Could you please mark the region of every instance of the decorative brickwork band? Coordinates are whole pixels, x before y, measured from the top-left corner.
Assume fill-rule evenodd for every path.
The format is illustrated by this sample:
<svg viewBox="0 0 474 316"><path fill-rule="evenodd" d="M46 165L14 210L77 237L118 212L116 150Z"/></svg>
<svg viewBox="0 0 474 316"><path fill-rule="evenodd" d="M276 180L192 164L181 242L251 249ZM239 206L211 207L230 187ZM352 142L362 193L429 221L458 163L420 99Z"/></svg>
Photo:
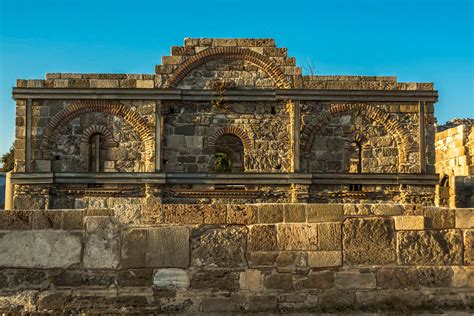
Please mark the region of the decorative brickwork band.
<svg viewBox="0 0 474 316"><path fill-rule="evenodd" d="M246 132L240 128L235 126L228 126L217 129L213 135L209 137L207 145L212 148L216 146L216 142L218 138L224 135L229 134L237 136L242 142L244 149L246 153L251 149L251 140Z"/></svg>
<svg viewBox="0 0 474 316"><path fill-rule="evenodd" d="M392 135L396 141L399 154L399 164L403 164L407 161L411 146L410 145L409 136L406 130L401 126L398 121L390 118L390 114L372 105L357 103L349 103L345 104L340 104L332 105L329 109L322 112L308 124L304 127L301 138L304 152L307 154L311 151L313 144L314 138L318 132L322 127L327 125L336 114L351 111L364 111L365 116L382 125L388 133Z"/></svg>
<svg viewBox="0 0 474 316"><path fill-rule="evenodd" d="M82 143L88 143L93 135L98 134L102 135L104 138L106 147L113 147L118 146L118 144L114 139L112 133L104 126L95 125L88 127L84 132L80 141Z"/></svg>
<svg viewBox="0 0 474 316"><path fill-rule="evenodd" d="M121 117L137 131L145 145L145 153L146 161L149 161L153 155L154 145L153 133L148 126L146 120L133 110L117 101L99 100L85 100L73 103L73 104L57 113L50 121L46 129L45 130L40 149L43 155L43 159L52 159L52 150L54 141L61 129L71 120L85 113L99 112L106 113Z"/></svg>
<svg viewBox="0 0 474 316"><path fill-rule="evenodd" d="M164 88L176 88L181 81L194 69L203 64L212 60L219 59L234 59L246 61L258 67L267 73L271 79L275 82L276 86L281 89L287 89L291 88L291 85L280 68L274 64L271 60L256 52L249 49L244 49L236 47L217 47L204 50L190 57L174 70Z"/></svg>

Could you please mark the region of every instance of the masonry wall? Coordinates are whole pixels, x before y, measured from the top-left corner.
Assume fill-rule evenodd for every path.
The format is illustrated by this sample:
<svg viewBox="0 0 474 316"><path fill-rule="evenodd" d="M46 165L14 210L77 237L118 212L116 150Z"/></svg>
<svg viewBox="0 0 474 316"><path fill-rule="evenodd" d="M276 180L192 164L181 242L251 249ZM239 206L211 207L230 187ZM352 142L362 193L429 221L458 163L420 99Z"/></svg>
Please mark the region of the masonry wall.
<svg viewBox="0 0 474 316"><path fill-rule="evenodd" d="M473 209L426 208L388 204L283 204L231 205L164 205L155 211L155 222L130 226L122 223L117 214L109 210L0 211L0 253L9 253L0 257L0 312L36 311L79 312L168 312L212 312L347 311L362 310L407 312L418 310L430 311L469 310L472 306L474 281L473 222Z"/></svg>

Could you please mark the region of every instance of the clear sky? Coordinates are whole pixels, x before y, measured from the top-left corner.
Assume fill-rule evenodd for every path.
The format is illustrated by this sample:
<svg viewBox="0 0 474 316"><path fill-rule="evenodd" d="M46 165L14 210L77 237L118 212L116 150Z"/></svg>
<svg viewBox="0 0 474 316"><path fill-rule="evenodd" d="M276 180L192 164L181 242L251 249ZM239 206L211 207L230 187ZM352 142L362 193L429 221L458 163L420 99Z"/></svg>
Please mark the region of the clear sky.
<svg viewBox="0 0 474 316"><path fill-rule="evenodd" d="M273 37L278 46L289 48L289 56L295 56L300 67L311 61L318 75L394 75L401 81L434 82L440 96L435 110L440 123L455 117L474 117L473 0L372 0L252 1L198 0L194 1L96 0L0 0L0 153L5 152L12 143L14 135L14 103L11 98L11 87L15 85L16 78L43 78L46 72L154 73L154 64L160 64L162 55L168 55L170 46L182 45L184 37Z"/></svg>

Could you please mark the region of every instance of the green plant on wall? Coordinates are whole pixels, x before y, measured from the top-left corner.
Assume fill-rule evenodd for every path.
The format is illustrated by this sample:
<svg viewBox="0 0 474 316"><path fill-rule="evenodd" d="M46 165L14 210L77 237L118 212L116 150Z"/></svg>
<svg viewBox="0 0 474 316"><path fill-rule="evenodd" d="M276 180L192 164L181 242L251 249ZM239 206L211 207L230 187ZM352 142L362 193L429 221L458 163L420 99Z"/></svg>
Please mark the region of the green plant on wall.
<svg viewBox="0 0 474 316"><path fill-rule="evenodd" d="M215 172L220 173L227 173L231 172L232 168L232 163L228 156L224 153L216 153L215 156Z"/></svg>
<svg viewBox="0 0 474 316"><path fill-rule="evenodd" d="M1 168L0 167L1 171L6 172L13 170L14 166L14 146L12 145L7 153L3 154L3 155L1 158L1 163L3 164L3 168Z"/></svg>

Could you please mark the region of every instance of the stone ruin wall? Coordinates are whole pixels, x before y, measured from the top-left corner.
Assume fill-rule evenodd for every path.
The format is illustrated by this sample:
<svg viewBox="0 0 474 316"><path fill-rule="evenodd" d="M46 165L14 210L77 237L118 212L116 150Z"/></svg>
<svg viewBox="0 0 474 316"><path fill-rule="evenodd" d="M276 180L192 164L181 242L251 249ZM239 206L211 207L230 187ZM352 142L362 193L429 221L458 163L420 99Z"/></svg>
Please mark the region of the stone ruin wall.
<svg viewBox="0 0 474 316"><path fill-rule="evenodd" d="M474 127L472 122L467 122L471 124L465 124L452 127L436 133L436 171L440 177L440 183L436 189L436 201L437 205L456 207L474 207Z"/></svg>
<svg viewBox="0 0 474 316"><path fill-rule="evenodd" d="M390 311L405 312L418 310L431 311L467 310L473 307L474 267L474 209L456 209L390 204L276 204L180 205L174 204L160 207L154 222L131 225L124 223L118 213L108 209L29 211L0 211L0 253L9 253L0 257L0 311L6 313L23 311L30 312L102 313L107 312L163 313L230 312L299 312Z"/></svg>

